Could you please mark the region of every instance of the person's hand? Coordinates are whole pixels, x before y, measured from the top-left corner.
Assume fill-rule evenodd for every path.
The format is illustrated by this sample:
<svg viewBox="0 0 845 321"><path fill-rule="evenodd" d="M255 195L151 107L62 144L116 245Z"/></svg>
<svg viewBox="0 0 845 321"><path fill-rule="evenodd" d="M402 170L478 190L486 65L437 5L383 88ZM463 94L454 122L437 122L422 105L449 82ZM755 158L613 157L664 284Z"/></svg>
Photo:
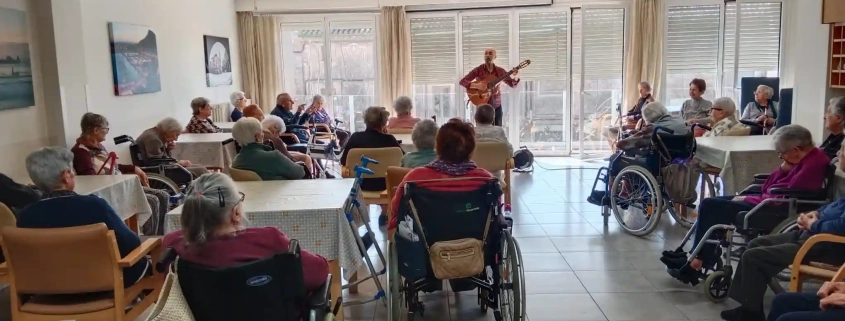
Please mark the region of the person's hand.
<svg viewBox="0 0 845 321"><path fill-rule="evenodd" d="M804 221L804 230L805 230L809 231L813 224L818 221L818 216L812 215L814 216L808 215L806 215Z"/></svg>
<svg viewBox="0 0 845 321"><path fill-rule="evenodd" d="M843 290L845 290L845 283L841 282L833 282L827 281L823 285L817 293L817 294L820 299L824 299L832 294L839 293Z"/></svg>
<svg viewBox="0 0 845 321"><path fill-rule="evenodd" d="M845 307L845 294L839 293L833 293L826 297L821 299L820 304L820 309L824 310L841 307Z"/></svg>
<svg viewBox="0 0 845 321"><path fill-rule="evenodd" d="M515 70L511 75L511 78L515 80L518 80L519 78L518 73L519 75L519 70Z"/></svg>
<svg viewBox="0 0 845 321"><path fill-rule="evenodd" d="M189 160L180 160L179 159L178 164L184 167L188 167L193 165L192 164Z"/></svg>
<svg viewBox="0 0 845 321"><path fill-rule="evenodd" d="M140 167L135 167L135 175L137 175L140 181L141 185L145 187L149 187L149 183L147 175Z"/></svg>
<svg viewBox="0 0 845 321"><path fill-rule="evenodd" d="M310 106L306 111L307 114L311 114L315 112L316 112L316 107L312 106Z"/></svg>
<svg viewBox="0 0 845 321"><path fill-rule="evenodd" d="M300 104L297 108L297 112L301 112L300 113L304 110L305 110L305 104Z"/></svg>
<svg viewBox="0 0 845 321"><path fill-rule="evenodd" d="M694 129L694 133L695 137L699 137L702 136L707 132L703 128L697 127Z"/></svg>
<svg viewBox="0 0 845 321"><path fill-rule="evenodd" d="M785 161L780 165L780 169L784 171L790 171L793 167L793 165Z"/></svg>
<svg viewBox="0 0 845 321"><path fill-rule="evenodd" d="M746 197L747 196L735 196L732 200L732 201L737 202L744 201Z"/></svg>

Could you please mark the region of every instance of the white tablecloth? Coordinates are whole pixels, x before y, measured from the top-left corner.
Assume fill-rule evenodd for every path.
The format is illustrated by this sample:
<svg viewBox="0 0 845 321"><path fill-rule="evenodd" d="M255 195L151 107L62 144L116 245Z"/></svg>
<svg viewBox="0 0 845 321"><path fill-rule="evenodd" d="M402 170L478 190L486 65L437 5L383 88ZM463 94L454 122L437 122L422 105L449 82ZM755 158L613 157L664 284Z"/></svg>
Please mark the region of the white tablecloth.
<svg viewBox="0 0 845 321"><path fill-rule="evenodd" d="M236 182L238 189L245 194L244 209L249 226L256 227L274 226L278 228L290 238L299 240L302 247L310 252L318 254L330 260L339 260L340 267L354 271L363 264L363 259L357 247L353 232L349 225L344 211L349 192L354 184L354 179L319 179L313 180L245 182ZM166 217L165 231L169 232L180 229L179 218L182 212L182 205L168 213ZM368 219L367 206L361 206L362 213L355 213L355 220L359 224Z"/></svg>
<svg viewBox="0 0 845 321"><path fill-rule="evenodd" d="M214 124L219 127L224 133L231 133L235 122L219 122Z"/></svg>
<svg viewBox="0 0 845 321"><path fill-rule="evenodd" d="M152 213L151 209L146 199L143 188L136 175L86 175L86 176L75 176L75 192L81 195L93 194L102 198L113 207L121 219L125 220L135 215L138 215L138 222L141 224L149 219Z"/></svg>
<svg viewBox="0 0 845 321"><path fill-rule="evenodd" d="M219 167L223 169L224 173L228 173L228 170L236 153L234 141L223 146L222 142L232 138L231 133L215 133L213 134L182 134L176 142L172 154L173 158L180 160L188 160L197 165Z"/></svg>
<svg viewBox="0 0 845 321"><path fill-rule="evenodd" d="M413 145L412 136L411 134L392 134L397 140L401 141L400 145L403 150L405 153L414 152L416 151L416 147Z"/></svg>
<svg viewBox="0 0 845 321"><path fill-rule="evenodd" d="M741 191L753 182L754 175L761 173L770 173L782 163L773 147L772 136L723 136L721 137L702 137L696 138L697 142L696 158L712 166L721 168L720 176L724 183L724 195L732 195Z"/></svg>

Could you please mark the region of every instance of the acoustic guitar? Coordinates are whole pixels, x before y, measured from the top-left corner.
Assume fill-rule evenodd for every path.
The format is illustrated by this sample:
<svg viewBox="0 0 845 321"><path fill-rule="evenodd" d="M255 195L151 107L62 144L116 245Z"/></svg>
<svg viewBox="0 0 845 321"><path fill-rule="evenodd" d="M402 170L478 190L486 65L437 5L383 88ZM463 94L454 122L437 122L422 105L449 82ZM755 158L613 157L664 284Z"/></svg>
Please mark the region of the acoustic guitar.
<svg viewBox="0 0 845 321"><path fill-rule="evenodd" d="M501 77L497 77L492 74L483 79L473 81L469 89L467 89L468 100L476 106L479 106L488 103L496 87L500 82L509 77L515 72L528 66L532 62L529 60L525 60L511 70L506 73ZM479 86L476 84L482 84L486 89L482 90L471 87L475 86Z"/></svg>

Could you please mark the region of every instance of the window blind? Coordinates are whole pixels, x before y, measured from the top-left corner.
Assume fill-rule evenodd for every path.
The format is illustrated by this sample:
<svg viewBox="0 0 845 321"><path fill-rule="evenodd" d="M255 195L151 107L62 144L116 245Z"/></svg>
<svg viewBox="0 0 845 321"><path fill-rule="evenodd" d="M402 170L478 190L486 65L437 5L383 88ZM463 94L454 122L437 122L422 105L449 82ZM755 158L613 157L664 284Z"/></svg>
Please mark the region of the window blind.
<svg viewBox="0 0 845 321"><path fill-rule="evenodd" d="M703 74L716 73L718 68L718 55L719 47L721 10L720 5L696 5L692 6L674 6L668 8L667 23L667 36L665 44L666 74Z"/></svg>
<svg viewBox="0 0 845 321"><path fill-rule="evenodd" d="M462 75L470 71L484 62L484 50L487 48L493 48L497 50L496 66L497 65L508 70L513 66L509 66L509 35L510 31L509 20L509 14L497 15L463 16L461 21L462 25L462 39L463 71ZM445 54L449 51L442 50Z"/></svg>
<svg viewBox="0 0 845 321"><path fill-rule="evenodd" d="M519 61L530 59L532 64L527 68L520 71L520 77L527 80L566 80L568 76L568 63L567 59L568 53L568 12L550 12L546 13L525 13L519 14Z"/></svg>
<svg viewBox="0 0 845 321"><path fill-rule="evenodd" d="M779 65L781 22L781 2L759 3L739 3L739 24L737 24L737 2L726 3L725 14L725 43L724 62L725 70L733 71L734 65L737 60L735 56L737 43L736 34L736 28L739 27L740 33L738 43L739 48L738 52L739 56L738 63L739 73L752 73L756 76L763 76L777 74Z"/></svg>
<svg viewBox="0 0 845 321"><path fill-rule="evenodd" d="M410 22L411 30L411 54L413 69L413 80L415 84L448 84L455 83L457 75L455 71L457 61L456 26L456 17L430 17L428 18L412 18Z"/></svg>
<svg viewBox="0 0 845 321"><path fill-rule="evenodd" d="M624 9L585 9L580 13L583 18L583 24L581 32L581 45L583 45L585 70L584 80L600 80L621 79L623 71L624 43L624 25L625 13Z"/></svg>

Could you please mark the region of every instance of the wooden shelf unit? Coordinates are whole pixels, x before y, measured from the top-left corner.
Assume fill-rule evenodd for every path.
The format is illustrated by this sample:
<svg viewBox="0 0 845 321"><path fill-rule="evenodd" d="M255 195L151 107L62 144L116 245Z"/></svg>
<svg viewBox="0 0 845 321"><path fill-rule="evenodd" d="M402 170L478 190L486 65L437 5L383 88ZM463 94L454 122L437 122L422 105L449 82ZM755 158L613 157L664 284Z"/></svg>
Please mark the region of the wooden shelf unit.
<svg viewBox="0 0 845 321"><path fill-rule="evenodd" d="M845 24L836 24L831 26L830 41L829 80L829 86L832 88L845 88Z"/></svg>

